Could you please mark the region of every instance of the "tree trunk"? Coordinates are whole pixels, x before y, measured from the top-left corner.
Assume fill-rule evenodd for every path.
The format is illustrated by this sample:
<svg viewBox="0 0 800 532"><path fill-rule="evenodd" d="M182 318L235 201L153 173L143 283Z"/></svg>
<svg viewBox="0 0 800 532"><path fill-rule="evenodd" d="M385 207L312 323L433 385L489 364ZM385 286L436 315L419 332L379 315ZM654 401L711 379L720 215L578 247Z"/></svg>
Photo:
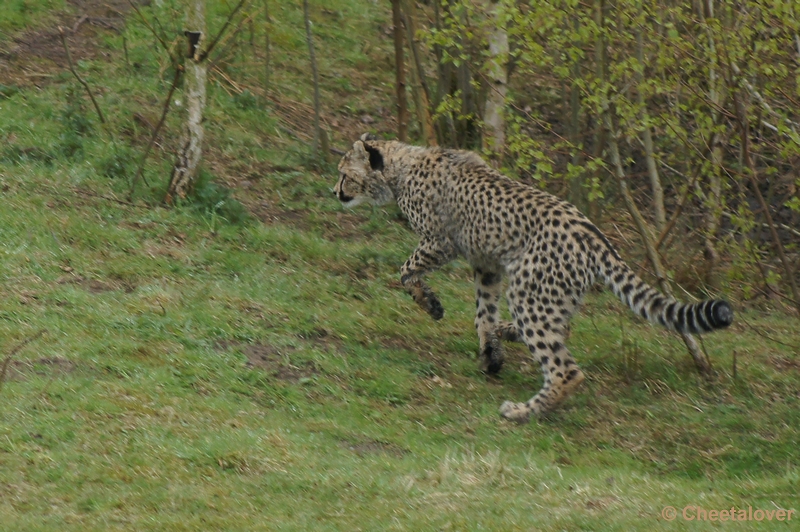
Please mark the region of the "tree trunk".
<svg viewBox="0 0 800 532"><path fill-rule="evenodd" d="M646 163L653 196L653 205L656 230L658 234L662 233L666 224L666 218L663 189L655 159L653 140L649 124L649 115L647 111L646 103L642 89L643 88L644 74L637 74L637 80L640 86L637 95L639 105L642 110L641 118L644 124L643 133L643 142L645 150ZM641 28L638 28L636 33L637 43L637 58L643 70L645 65L643 45L643 37Z"/></svg>
<svg viewBox="0 0 800 532"><path fill-rule="evenodd" d="M706 195L705 216L704 254L706 261L705 282L712 287L718 287L718 280L715 273L719 258L715 243L716 234L720 225L722 185L721 171L723 162L723 156L721 142L721 136L718 131L714 131L710 141L711 167L708 173L708 191ZM701 20L706 27L708 42L708 91L709 99L712 103L712 122L714 126L718 125L722 119L720 111L722 103L720 92L721 84L718 80L716 69L717 56L714 38L711 30L706 23L706 18L714 16L713 0L703 0L698 12Z"/></svg>
<svg viewBox="0 0 800 532"><path fill-rule="evenodd" d="M171 177L165 200L169 204L186 197L192 190L199 174L202 157L202 145L204 136L203 117L206 104L206 92L207 64L201 54L206 30L205 11L205 0L193 0L188 6L186 35L189 41L189 48L185 69L187 119L184 136Z"/></svg>
<svg viewBox="0 0 800 532"><path fill-rule="evenodd" d="M271 62L271 19L269 11L269 0L263 0L264 6L264 22L265 34L264 49L265 53L264 68L264 104L265 108L268 100L268 94L271 88L270 84L271 82L270 76Z"/></svg>
<svg viewBox="0 0 800 532"><path fill-rule="evenodd" d="M618 181L620 190L629 212L634 220L643 242L646 252L655 272L659 287L664 294L672 296L671 288L666 273L656 249L651 231L635 203L629 189L626 175L624 171L616 137L616 129L613 123L612 112L606 101L603 116L603 120L607 130L609 152L613 168ZM680 333L683 340L699 371L707 377L711 375L712 369L710 363L703 355L697 342L693 336L687 333Z"/></svg>
<svg viewBox="0 0 800 532"><path fill-rule="evenodd" d="M408 106L407 99L403 37L402 16L400 4L400 0L392 0L393 30L394 41L397 111L398 128L397 131L398 140L404 142L407 140L408 118Z"/></svg>
<svg viewBox="0 0 800 532"><path fill-rule="evenodd" d="M582 168L583 158L579 147L582 143L581 138L580 122L581 106L579 81L581 74L581 63L580 58L576 57L572 66L572 78L570 88L570 99L569 103L570 109L569 140L572 145L571 152L571 162L574 168ZM589 212L586 192L584 184L585 171L581 170L579 175L573 176L569 184L569 200L583 212ZM573 14L573 28L577 35L580 29L580 17ZM574 43L579 47L581 43Z"/></svg>
<svg viewBox="0 0 800 532"><path fill-rule="evenodd" d="M489 83L484 112L483 148L490 153L490 161L494 167L499 167L502 163L503 154L505 143L505 128L504 111L507 88L507 65L509 50L508 36L503 19L502 7L497 0L489 0L487 16L491 21L491 29L488 38L489 49L488 70L487 75Z"/></svg>
<svg viewBox="0 0 800 532"><path fill-rule="evenodd" d="M413 84L412 92L424 142L429 145L437 145L437 141L430 108L430 93L421 60L419 48L415 38L416 30L416 12L413 0L401 0L404 13L412 67L411 71Z"/></svg>
<svg viewBox="0 0 800 532"><path fill-rule="evenodd" d="M319 77L316 60L309 10L308 0L303 0L303 5L307 43L309 50L310 63L312 72L313 87L314 93L314 132L312 148L314 161L318 159L320 155L320 145L324 138L321 129L321 123L320 118L321 108L319 86ZM327 157L327 153L322 153L323 158Z"/></svg>
<svg viewBox="0 0 800 532"><path fill-rule="evenodd" d="M595 66L596 70L595 74L603 86L607 77L607 65L606 42L604 32L607 6L604 0L595 0L594 13L595 22L598 32L595 41ZM606 133L603 124L603 117L602 112L596 117L595 129L594 134L593 159L598 159L602 158L605 142ZM597 220L600 216L600 205L596 198L590 194L588 204L589 217ZM602 170L598 169L595 176L598 183L602 183L601 174Z"/></svg>

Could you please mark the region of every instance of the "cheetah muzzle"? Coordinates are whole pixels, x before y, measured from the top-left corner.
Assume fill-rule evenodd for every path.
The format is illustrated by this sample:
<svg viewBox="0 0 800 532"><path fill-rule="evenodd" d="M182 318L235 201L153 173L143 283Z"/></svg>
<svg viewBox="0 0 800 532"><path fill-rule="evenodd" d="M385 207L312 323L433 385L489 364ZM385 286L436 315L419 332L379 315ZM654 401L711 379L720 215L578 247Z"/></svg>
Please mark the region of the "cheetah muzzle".
<svg viewBox="0 0 800 532"><path fill-rule="evenodd" d="M480 343L479 368L486 373L499 373L504 361L501 340L525 343L543 372L544 384L535 396L523 403L506 401L499 410L502 416L518 423L551 410L583 382L584 376L565 345L569 322L586 291L599 278L633 311L648 320L678 332L702 333L726 327L733 322L733 310L727 302L716 299L686 305L660 293L638 277L627 265L599 229L572 205L550 194L502 175L473 152L413 146L394 141L380 141L363 136L341 160L334 193L348 208L366 202L377 204L396 202L421 242L401 268L401 283L417 304L435 320L443 318L444 310L433 290L424 282L424 276L461 255L473 267L476 296L475 326ZM502 276L507 277L506 297L513 322L500 321L499 306Z"/></svg>

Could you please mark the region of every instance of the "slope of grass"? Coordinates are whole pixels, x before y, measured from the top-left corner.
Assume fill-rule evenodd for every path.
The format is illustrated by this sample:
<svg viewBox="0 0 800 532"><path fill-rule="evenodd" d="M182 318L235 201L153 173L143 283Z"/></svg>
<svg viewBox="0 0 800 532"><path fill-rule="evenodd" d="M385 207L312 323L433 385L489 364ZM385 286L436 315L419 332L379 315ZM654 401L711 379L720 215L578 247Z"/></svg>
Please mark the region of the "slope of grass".
<svg viewBox="0 0 800 532"><path fill-rule="evenodd" d="M530 398L541 382L520 346L508 346L508 363L500 378L486 379L476 368L470 271L460 261L431 276L448 312L442 322L431 322L398 287L398 269L416 242L393 207L344 212L329 194L336 172L309 170L307 147L284 133L272 106L264 109L213 81L210 86L208 169L220 187L228 184L253 215L236 225L208 201L169 209L156 205L180 130L176 113L146 170L149 184L133 204L122 202L148 133L137 115L157 116L170 80L146 31L129 20L130 67L125 67L118 35L104 37L111 60L80 63L86 77L104 87L101 102L111 123L100 126L80 91L65 74L40 90L23 89L0 101L0 272L0 356L8 361L0 395L0 528L11 530L309 530L682 529L687 523L661 519L662 507L797 509L800 362L796 318L762 310L742 311L733 327L703 340L719 376L709 384L698 378L678 338L643 323L608 294L591 294L572 327L570 342L588 381L558 412L522 427L502 422L496 410L503 400ZM315 13L316 20L339 17L360 30L347 32L320 24L322 66L341 75L325 79L326 102L342 117L389 105L386 95L392 64L374 63L387 49L388 7L355 0L337 0ZM275 83L300 101L308 95L298 8L280 2L272 16L293 23L276 29ZM248 79L248 66L233 62L230 69ZM727 522L731 529L751 530L752 523ZM370 94L359 109L351 105L363 91ZM715 528L716 522L692 522L698 530ZM45 331L11 357L16 345ZM364 75L365 64L381 65Z"/></svg>

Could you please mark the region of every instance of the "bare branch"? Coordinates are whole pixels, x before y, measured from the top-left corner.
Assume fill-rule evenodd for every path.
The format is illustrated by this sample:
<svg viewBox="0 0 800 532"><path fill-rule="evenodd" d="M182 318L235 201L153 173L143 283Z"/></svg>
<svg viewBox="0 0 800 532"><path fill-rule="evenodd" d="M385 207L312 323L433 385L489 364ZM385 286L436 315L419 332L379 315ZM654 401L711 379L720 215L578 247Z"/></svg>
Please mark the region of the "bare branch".
<svg viewBox="0 0 800 532"><path fill-rule="evenodd" d="M75 77L84 88L89 96L95 108L101 123L105 124L105 119L99 106L89 86L80 76L75 69L73 63L71 55L63 28L59 26L59 31L61 39L67 58L69 69Z"/></svg>
<svg viewBox="0 0 800 532"><path fill-rule="evenodd" d="M232 11L218 33L208 46L199 56L197 60L199 62L205 60L215 47L223 35L234 16L243 6L248 0L241 0Z"/></svg>
<svg viewBox="0 0 800 532"><path fill-rule="evenodd" d="M143 174L144 165L147 158L164 123L169 110L171 100L179 82L183 69L182 65L177 65L171 87L164 103L160 119L156 127L153 131L151 138L145 151L141 159L136 173L132 181L131 188L128 197L128 201L131 201L137 184L140 177L144 179L145 183L150 186Z"/></svg>
<svg viewBox="0 0 800 532"><path fill-rule="evenodd" d="M141 12L136 4L132 0L128 0L128 2L135 11L145 25L159 42L174 63L177 63L176 59L172 55L169 46L153 27Z"/></svg>

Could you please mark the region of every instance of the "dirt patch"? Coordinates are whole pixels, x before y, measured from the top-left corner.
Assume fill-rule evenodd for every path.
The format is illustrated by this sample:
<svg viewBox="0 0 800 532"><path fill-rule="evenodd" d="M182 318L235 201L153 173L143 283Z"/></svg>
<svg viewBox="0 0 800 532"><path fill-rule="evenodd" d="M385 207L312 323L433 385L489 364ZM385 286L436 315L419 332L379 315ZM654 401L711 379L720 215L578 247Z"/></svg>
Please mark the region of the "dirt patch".
<svg viewBox="0 0 800 532"><path fill-rule="evenodd" d="M27 361L12 361L9 365L6 372L5 379L9 381L18 380L26 380L30 375L49 376L54 376L68 374L76 370L78 366L75 362L59 357L44 357L35 360Z"/></svg>
<svg viewBox="0 0 800 532"><path fill-rule="evenodd" d="M339 337L332 335L330 331L320 327L317 327L308 332L298 334L298 337L311 343L317 347L325 351L343 351L343 342Z"/></svg>
<svg viewBox="0 0 800 532"><path fill-rule="evenodd" d="M128 0L69 0L70 11L56 14L55 21L43 28L22 33L11 40L0 52L0 79L4 79L4 83L23 87L44 85L57 73L67 70L68 64L58 28L64 28L71 54L74 62L110 55L97 45L99 31L122 31L125 15L132 9ZM149 5L150 0L132 0L139 6Z"/></svg>
<svg viewBox="0 0 800 532"><path fill-rule="evenodd" d="M124 281L116 281L92 279L85 278L79 275L70 274L60 277L56 282L59 284L71 284L79 286L91 294L100 294L120 290L130 294L136 288L132 285Z"/></svg>
<svg viewBox="0 0 800 532"><path fill-rule="evenodd" d="M769 362L773 367L779 371L783 372L794 371L800 372L800 360L792 359L785 357L780 357L774 356L769 358Z"/></svg>
<svg viewBox="0 0 800 532"><path fill-rule="evenodd" d="M253 215L263 223L268 225L279 224L290 226L302 231L308 231L312 228L308 220L309 216L309 212L303 209L295 210L284 210L267 201L262 201L258 203L250 206L250 210Z"/></svg>
<svg viewBox="0 0 800 532"><path fill-rule="evenodd" d="M277 378L286 382L297 383L304 379L308 379L319 373L310 362L306 362L299 365L293 364L286 354L291 348L280 350L274 346L267 344L253 344L240 347L241 351L247 358L246 368L257 369L263 370Z"/></svg>
<svg viewBox="0 0 800 532"><path fill-rule="evenodd" d="M367 440L359 441L343 440L339 442L342 447L360 456L380 454L386 454L397 457L401 457L409 454L409 451L395 444L376 440Z"/></svg>

